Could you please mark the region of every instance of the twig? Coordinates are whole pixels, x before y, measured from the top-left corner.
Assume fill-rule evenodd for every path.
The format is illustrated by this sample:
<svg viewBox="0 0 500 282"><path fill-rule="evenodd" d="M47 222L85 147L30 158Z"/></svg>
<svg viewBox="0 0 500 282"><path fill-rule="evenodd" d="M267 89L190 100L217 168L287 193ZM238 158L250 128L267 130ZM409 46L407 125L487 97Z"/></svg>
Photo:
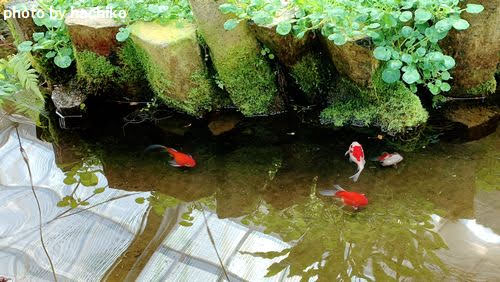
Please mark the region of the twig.
<svg viewBox="0 0 500 282"><path fill-rule="evenodd" d="M29 160L27 154L22 145L22 144L18 129L19 124L16 124L15 127L19 144L21 154L26 165L28 170L32 192L36 201L38 209L39 215L39 234L42 247L49 261L53 276L55 282L57 282L57 279L55 269L52 261L45 245L43 237L42 226L42 217L41 206L39 200L35 191L31 169L29 164Z"/></svg>
<svg viewBox="0 0 500 282"><path fill-rule="evenodd" d="M219 253L216 247L215 241L209 228L207 218L204 211L203 207L200 204L199 206L202 212L204 218L205 224L209 238L213 247L215 251L220 264L223 271L225 275L227 280L230 282L230 280L227 272L225 268Z"/></svg>

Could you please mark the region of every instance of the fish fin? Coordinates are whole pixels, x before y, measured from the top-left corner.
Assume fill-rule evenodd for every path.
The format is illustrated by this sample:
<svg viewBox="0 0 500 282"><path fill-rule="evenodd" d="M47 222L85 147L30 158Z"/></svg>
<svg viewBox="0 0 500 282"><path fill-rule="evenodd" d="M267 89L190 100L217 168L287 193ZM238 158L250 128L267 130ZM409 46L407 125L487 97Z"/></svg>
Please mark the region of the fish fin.
<svg viewBox="0 0 500 282"><path fill-rule="evenodd" d="M334 187L336 190L337 191L347 191L340 186L340 185L335 184Z"/></svg>
<svg viewBox="0 0 500 282"><path fill-rule="evenodd" d="M147 147L144 151L145 152L149 152L155 150L161 149L164 150L169 148L166 147L161 145L153 144L155 145L151 145Z"/></svg>
<svg viewBox="0 0 500 282"><path fill-rule="evenodd" d="M335 195L337 191L335 190L321 190L323 191L319 191L319 194L323 196L335 196Z"/></svg>
<svg viewBox="0 0 500 282"><path fill-rule="evenodd" d="M358 182L357 181L362 171L362 169L360 170L358 170L358 172L350 177L348 177L354 181L354 182Z"/></svg>
<svg viewBox="0 0 500 282"><path fill-rule="evenodd" d="M349 154L350 150L350 149L346 151L345 156Z"/></svg>
<svg viewBox="0 0 500 282"><path fill-rule="evenodd" d="M181 167L181 165L180 165L174 160L170 160L169 163L171 166L176 167Z"/></svg>

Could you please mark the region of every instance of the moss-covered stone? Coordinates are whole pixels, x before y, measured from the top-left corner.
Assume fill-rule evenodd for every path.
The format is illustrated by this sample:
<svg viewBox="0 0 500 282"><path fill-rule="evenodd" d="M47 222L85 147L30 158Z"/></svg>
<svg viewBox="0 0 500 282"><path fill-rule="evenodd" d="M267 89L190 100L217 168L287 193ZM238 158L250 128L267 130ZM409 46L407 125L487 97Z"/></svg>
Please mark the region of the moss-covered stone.
<svg viewBox="0 0 500 282"><path fill-rule="evenodd" d="M385 132L392 134L399 133L403 133L408 130L423 124L427 121L428 113L423 107L418 97L414 94L401 83L387 84L382 81L378 71L372 79L373 88L363 88L358 86L347 78L339 78L337 82L337 90L331 98L331 105L322 111L321 116L321 122L324 124L330 124L336 126L344 126L348 125L361 126L378 126Z"/></svg>
<svg viewBox="0 0 500 282"><path fill-rule="evenodd" d="M231 31L226 31L223 26L228 17L220 13L218 8L221 3L211 0L190 0L192 10L200 32L210 50L211 58L220 79L233 102L240 110L244 114L248 116L266 114L281 110L282 103L279 97L276 82L276 76L269 64L261 54L259 44L244 22Z"/></svg>
<svg viewBox="0 0 500 282"><path fill-rule="evenodd" d="M447 54L455 58L456 62L456 66L452 70L453 83L450 95L455 96L483 96L494 93L496 89L491 87L491 82L494 78L497 67L500 62L500 21L500 2L487 0L468 0L461 4L465 7L468 3L480 4L484 6L484 10L478 14L463 13L463 18L470 23L470 27L466 30L459 31L453 30L450 33L440 44Z"/></svg>
<svg viewBox="0 0 500 282"><path fill-rule="evenodd" d="M136 50L139 55L139 60L145 70L146 76L154 92L168 105L189 114L198 116L212 109L214 99L217 94L208 78L207 70L204 64L196 33L196 28L193 24L187 23L172 22L166 25L139 22L131 26L133 42L136 46Z"/></svg>
<svg viewBox="0 0 500 282"><path fill-rule="evenodd" d="M320 53L315 53L309 52L299 59L290 69L290 74L296 84L304 94L309 102L313 102L319 97L326 97L331 90L332 92L334 77L334 71L331 65L325 61Z"/></svg>

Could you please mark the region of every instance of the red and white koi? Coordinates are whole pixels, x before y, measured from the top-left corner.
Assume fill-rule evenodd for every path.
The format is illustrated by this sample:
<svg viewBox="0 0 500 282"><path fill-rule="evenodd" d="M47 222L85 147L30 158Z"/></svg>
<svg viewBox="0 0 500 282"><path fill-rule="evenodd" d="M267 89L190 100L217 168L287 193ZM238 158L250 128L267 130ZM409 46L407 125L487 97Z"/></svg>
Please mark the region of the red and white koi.
<svg viewBox="0 0 500 282"><path fill-rule="evenodd" d="M359 176L363 170L366 162L362 146L357 142L355 141L351 143L351 144L348 151L344 154L347 155L348 153L350 157L350 161L354 162L358 166L358 170L356 174L352 175L350 178L355 182L358 180Z"/></svg>
<svg viewBox="0 0 500 282"><path fill-rule="evenodd" d="M395 152L391 154L386 152L385 152L374 160L377 161L383 166L394 166L396 165L403 160L403 158L399 153Z"/></svg>

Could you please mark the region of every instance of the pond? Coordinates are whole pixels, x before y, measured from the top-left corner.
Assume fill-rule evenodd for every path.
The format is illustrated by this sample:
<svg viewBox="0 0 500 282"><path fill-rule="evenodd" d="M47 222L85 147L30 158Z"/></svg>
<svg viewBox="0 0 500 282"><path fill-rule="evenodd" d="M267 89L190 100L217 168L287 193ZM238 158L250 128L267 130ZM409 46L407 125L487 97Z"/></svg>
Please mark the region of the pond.
<svg viewBox="0 0 500 282"><path fill-rule="evenodd" d="M465 143L441 142L424 146L413 152L402 152L404 159L397 167L382 167L370 159L356 184L348 178L357 170L344 154L353 140L363 144L367 158L375 157L390 148L376 136L344 131L329 131L288 122L287 117L277 117L271 121L240 119L234 130L214 137L205 125L195 121L172 118L161 121L159 125L131 124L123 128L105 123L79 134L71 131L61 133L54 148L58 167L54 166L51 179L63 182L45 189L57 191L47 197L41 196L46 245L58 276L62 281L100 279L111 281L426 281L492 281L500 279L500 149L500 130L481 140ZM18 280L50 280L51 276L46 257L39 247L38 229L21 220L38 220L31 193L15 196L16 185L0 177L2 216L8 223L17 222L18 233L3 223L4 234L0 238L5 265L0 267L0 275ZM331 188L335 184L366 195L370 205L358 211L342 206L338 200L320 195L318 191ZM191 169L170 167L168 153L143 151L149 144L162 144L190 154L197 160L197 166ZM62 203L67 194L87 201L61 216L73 203ZM50 151L44 150L48 157L38 159L50 163L54 161ZM5 249L6 244L19 241L26 243ZM75 189L77 182L88 184ZM89 171L97 174L96 183Z"/></svg>

